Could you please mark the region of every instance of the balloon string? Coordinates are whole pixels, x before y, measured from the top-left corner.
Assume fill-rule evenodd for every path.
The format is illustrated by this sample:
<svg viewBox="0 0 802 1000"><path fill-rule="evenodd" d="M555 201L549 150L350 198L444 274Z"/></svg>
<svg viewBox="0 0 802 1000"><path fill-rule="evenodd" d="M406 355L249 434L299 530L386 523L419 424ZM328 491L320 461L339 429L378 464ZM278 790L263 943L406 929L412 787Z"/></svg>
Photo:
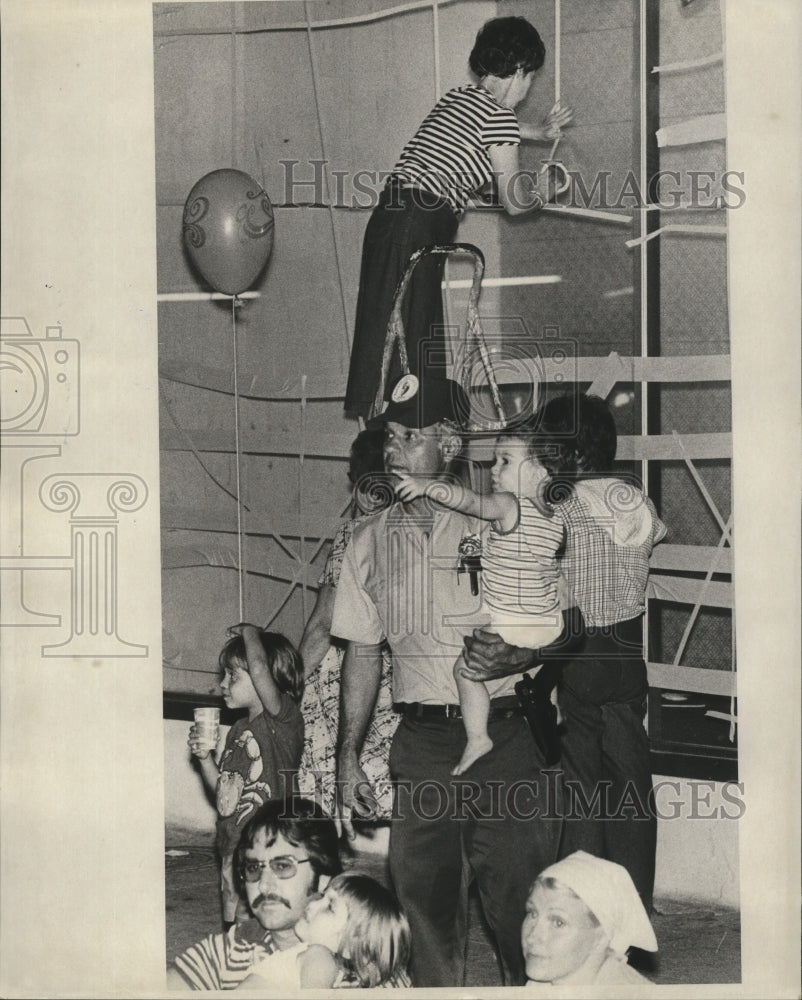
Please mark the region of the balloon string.
<svg viewBox="0 0 802 1000"><path fill-rule="evenodd" d="M236 316L237 298L232 295L233 366L235 433L235 455L237 511L238 590L239 610L239 621L244 621L243 592L244 569L243 563L241 491L240 448L239 407L237 329Z"/></svg>
<svg viewBox="0 0 802 1000"><path fill-rule="evenodd" d="M160 383L159 392L162 405L179 433L186 442L188 448L209 478L214 482L216 486L229 496L238 501L237 495L223 484L211 471L204 461L190 436L180 423L173 410L166 394ZM249 505L242 503L243 510L250 511Z"/></svg>

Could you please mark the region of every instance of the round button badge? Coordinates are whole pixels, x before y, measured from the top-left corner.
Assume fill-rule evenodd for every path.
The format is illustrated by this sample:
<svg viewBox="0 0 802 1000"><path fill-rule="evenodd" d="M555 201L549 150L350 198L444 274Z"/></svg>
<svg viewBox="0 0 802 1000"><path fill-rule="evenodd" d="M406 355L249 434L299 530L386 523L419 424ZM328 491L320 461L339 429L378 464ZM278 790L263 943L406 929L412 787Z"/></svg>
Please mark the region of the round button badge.
<svg viewBox="0 0 802 1000"><path fill-rule="evenodd" d="M394 387L391 394L391 398L393 402L399 403L403 402L412 397L418 392L419 386L419 380L414 374L408 373L400 378Z"/></svg>

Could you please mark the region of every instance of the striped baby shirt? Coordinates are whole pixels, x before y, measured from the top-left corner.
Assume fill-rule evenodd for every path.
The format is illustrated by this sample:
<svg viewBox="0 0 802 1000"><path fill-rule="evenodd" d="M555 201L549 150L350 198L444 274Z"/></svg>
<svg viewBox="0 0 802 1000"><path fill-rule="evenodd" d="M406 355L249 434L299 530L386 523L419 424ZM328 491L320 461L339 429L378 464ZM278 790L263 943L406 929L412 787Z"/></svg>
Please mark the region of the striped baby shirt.
<svg viewBox="0 0 802 1000"><path fill-rule="evenodd" d="M512 531L502 534L492 529L488 534L482 556L483 600L490 611L511 612L517 615L542 616L554 611L558 604L557 584L558 570L556 555L563 539L564 527L561 518L544 516L530 500L522 497L519 501L519 523Z"/></svg>

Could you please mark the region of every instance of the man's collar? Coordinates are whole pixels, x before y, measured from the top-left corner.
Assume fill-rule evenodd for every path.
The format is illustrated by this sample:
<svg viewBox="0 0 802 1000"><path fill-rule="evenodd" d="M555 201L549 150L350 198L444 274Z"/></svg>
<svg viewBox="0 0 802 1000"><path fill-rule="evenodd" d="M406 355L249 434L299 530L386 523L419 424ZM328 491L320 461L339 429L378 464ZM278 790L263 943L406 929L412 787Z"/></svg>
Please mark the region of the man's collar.
<svg viewBox="0 0 802 1000"><path fill-rule="evenodd" d="M272 932L264 927L256 918L252 917L235 926L234 930L236 938L240 943L252 945L260 945L269 949L274 945Z"/></svg>

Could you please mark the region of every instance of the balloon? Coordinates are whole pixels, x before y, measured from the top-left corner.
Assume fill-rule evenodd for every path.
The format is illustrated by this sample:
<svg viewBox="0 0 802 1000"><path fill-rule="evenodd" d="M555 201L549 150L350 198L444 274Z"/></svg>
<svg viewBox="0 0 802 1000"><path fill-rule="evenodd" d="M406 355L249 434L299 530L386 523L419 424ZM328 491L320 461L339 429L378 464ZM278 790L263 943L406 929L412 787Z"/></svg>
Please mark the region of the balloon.
<svg viewBox="0 0 802 1000"><path fill-rule="evenodd" d="M274 237L273 210L268 196L258 183L246 173L233 169L218 169L204 176L193 187L185 204L183 218L183 236L188 255L201 274L215 290L230 295L237 295L249 288L263 269L271 253Z"/></svg>

